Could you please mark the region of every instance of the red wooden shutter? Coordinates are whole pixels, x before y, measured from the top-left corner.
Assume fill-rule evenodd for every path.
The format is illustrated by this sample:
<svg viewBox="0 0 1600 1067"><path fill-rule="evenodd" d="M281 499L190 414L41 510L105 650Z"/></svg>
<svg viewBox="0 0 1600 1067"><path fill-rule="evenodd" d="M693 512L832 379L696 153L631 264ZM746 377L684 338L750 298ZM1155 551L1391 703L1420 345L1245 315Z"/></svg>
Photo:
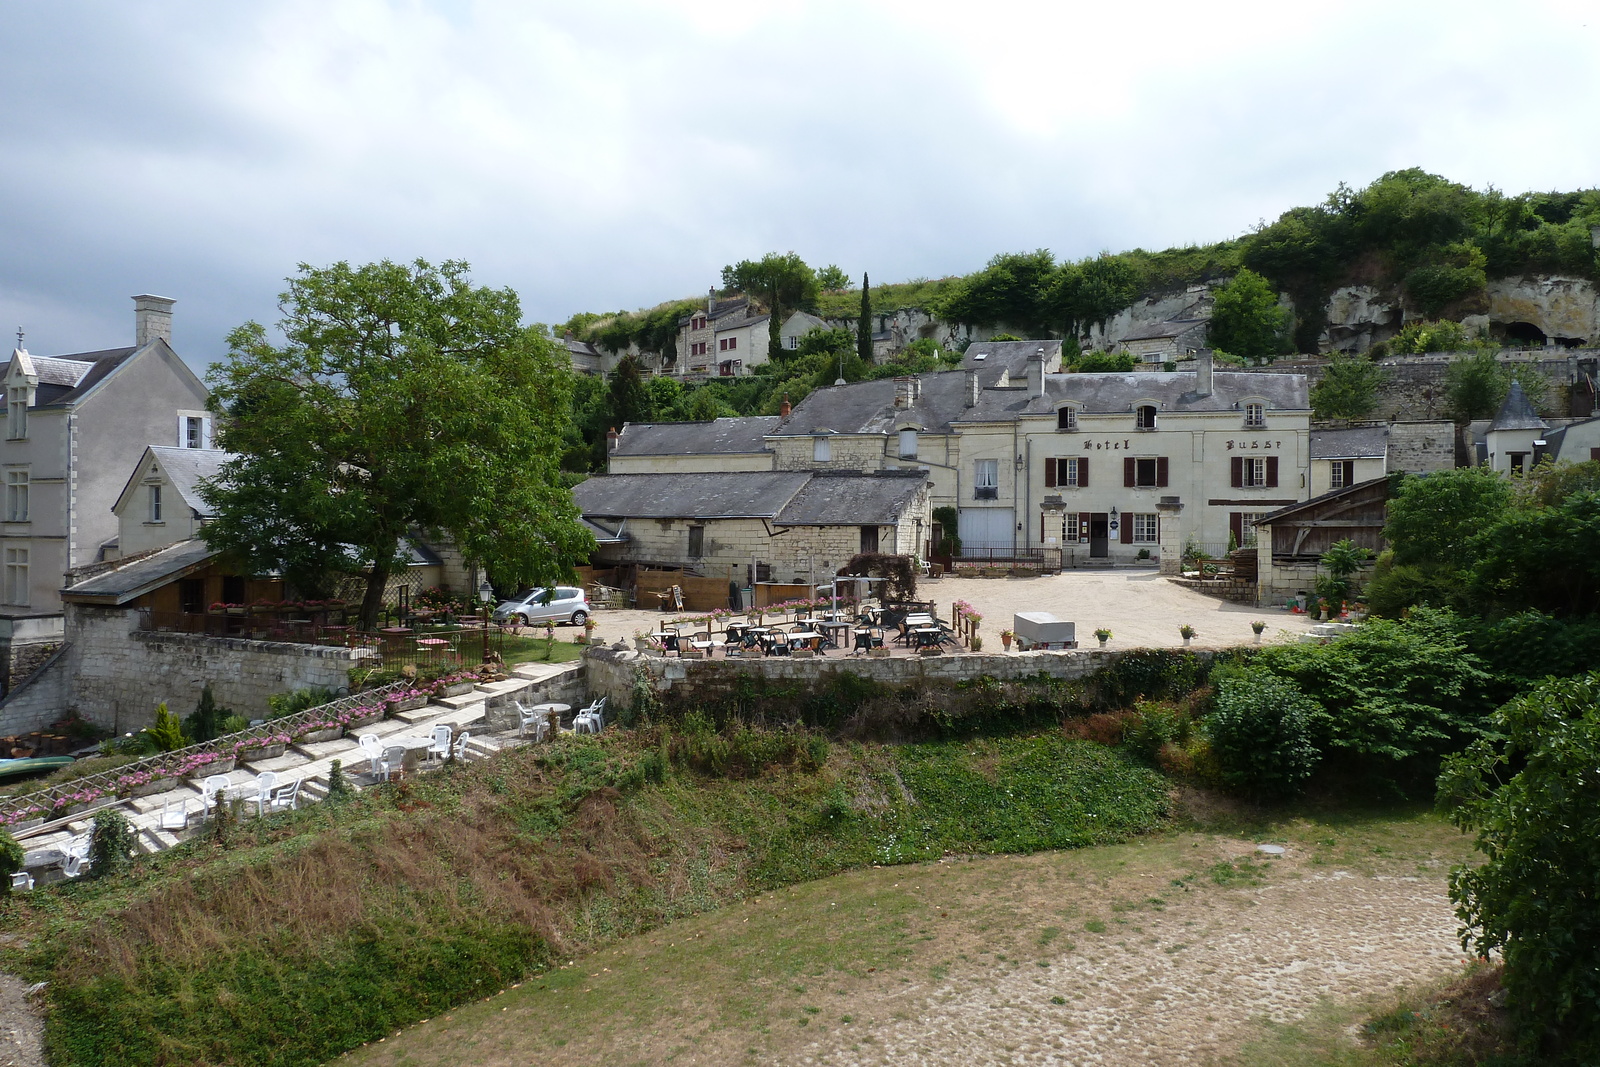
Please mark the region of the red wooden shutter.
<svg viewBox="0 0 1600 1067"><path fill-rule="evenodd" d="M1134 487L1136 479L1136 460L1130 457L1124 459L1124 487Z"/></svg>
<svg viewBox="0 0 1600 1067"><path fill-rule="evenodd" d="M1270 456L1266 458L1266 483L1267 487L1276 487L1278 484L1278 467L1279 461L1277 456Z"/></svg>
<svg viewBox="0 0 1600 1067"><path fill-rule="evenodd" d="M1131 513L1125 513L1119 517L1120 531L1120 540L1122 544L1133 544L1133 517Z"/></svg>
<svg viewBox="0 0 1600 1067"><path fill-rule="evenodd" d="M1243 513L1237 512L1231 512L1229 518L1230 530L1236 545L1242 545L1245 540L1243 528Z"/></svg>
<svg viewBox="0 0 1600 1067"><path fill-rule="evenodd" d="M1057 484L1057 460L1053 458L1047 458L1045 461L1045 487L1055 487Z"/></svg>
<svg viewBox="0 0 1600 1067"><path fill-rule="evenodd" d="M1168 487L1169 471L1169 462L1167 457L1164 456L1157 459L1157 487Z"/></svg>
<svg viewBox="0 0 1600 1067"><path fill-rule="evenodd" d="M1089 465L1087 457L1078 458L1078 481L1077 483L1080 488L1086 488L1089 484Z"/></svg>
<svg viewBox="0 0 1600 1067"><path fill-rule="evenodd" d="M1600 461L1600 447L1591 447L1590 452L1590 461Z"/></svg>
<svg viewBox="0 0 1600 1067"><path fill-rule="evenodd" d="M1087 541L1090 522L1090 513L1079 513L1079 524L1078 539L1081 541Z"/></svg>
<svg viewBox="0 0 1600 1067"><path fill-rule="evenodd" d="M1041 544L1045 543L1046 534L1045 527L1045 513L1041 512L1040 519L1040 533L1039 537Z"/></svg>
<svg viewBox="0 0 1600 1067"><path fill-rule="evenodd" d="M1231 462L1231 483L1232 487L1238 488L1243 486L1243 457L1235 456Z"/></svg>

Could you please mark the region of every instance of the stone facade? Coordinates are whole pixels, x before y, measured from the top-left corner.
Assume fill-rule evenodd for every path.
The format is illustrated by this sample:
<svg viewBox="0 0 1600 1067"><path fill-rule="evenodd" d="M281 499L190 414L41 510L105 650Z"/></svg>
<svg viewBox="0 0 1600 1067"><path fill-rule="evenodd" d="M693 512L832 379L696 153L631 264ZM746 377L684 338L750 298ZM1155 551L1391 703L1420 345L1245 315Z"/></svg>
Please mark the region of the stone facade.
<svg viewBox="0 0 1600 1067"><path fill-rule="evenodd" d="M349 686L349 670L371 654L366 650L135 630L137 611L70 604L67 623L68 652L53 669L64 669L71 683L71 705L84 719L118 733L141 729L153 723L156 706L164 701L179 716L194 710L204 686L210 684L217 702L250 719L263 716L270 695L317 685L335 690Z"/></svg>
<svg viewBox="0 0 1600 1067"><path fill-rule="evenodd" d="M1447 405L1446 376L1450 362L1465 357L1465 353L1431 353L1426 355L1386 357L1378 362L1389 373L1370 418L1382 421L1429 422L1445 418ZM1501 363L1514 368L1526 366L1538 371L1549 391L1531 397L1539 408L1563 415L1588 416L1594 406L1594 395L1588 388L1586 376L1594 377L1600 350L1589 349L1572 351L1504 350L1496 356ZM1327 358L1282 359L1257 369L1266 373L1304 374L1314 390L1330 362Z"/></svg>

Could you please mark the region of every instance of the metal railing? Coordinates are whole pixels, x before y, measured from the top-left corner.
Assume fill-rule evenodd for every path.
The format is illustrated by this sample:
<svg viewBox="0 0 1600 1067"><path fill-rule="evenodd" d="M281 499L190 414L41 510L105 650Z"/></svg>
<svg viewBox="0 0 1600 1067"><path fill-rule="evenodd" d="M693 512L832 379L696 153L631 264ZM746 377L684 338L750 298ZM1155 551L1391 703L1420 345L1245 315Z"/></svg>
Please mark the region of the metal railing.
<svg viewBox="0 0 1600 1067"><path fill-rule="evenodd" d="M411 682L399 682L342 697L332 702L231 734L159 754L111 769L17 796L0 798L0 829L37 816L49 820L56 811L115 797L127 779L149 774L150 778L183 778L182 768L199 756L215 754L214 763L250 746L248 742L303 732L317 724L337 722L341 716L352 719L361 717L347 714L363 707L383 712L386 694L410 689Z"/></svg>

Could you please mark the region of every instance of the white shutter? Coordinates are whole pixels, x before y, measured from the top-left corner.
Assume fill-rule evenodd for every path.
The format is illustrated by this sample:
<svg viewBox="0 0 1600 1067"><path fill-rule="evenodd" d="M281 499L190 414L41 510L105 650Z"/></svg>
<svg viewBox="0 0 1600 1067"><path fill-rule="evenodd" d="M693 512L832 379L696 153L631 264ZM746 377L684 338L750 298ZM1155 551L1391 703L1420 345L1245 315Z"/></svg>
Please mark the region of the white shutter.
<svg viewBox="0 0 1600 1067"><path fill-rule="evenodd" d="M177 426L175 443L176 447L182 448L187 446L187 429L186 416L181 414L177 416Z"/></svg>
<svg viewBox="0 0 1600 1067"><path fill-rule="evenodd" d="M202 443L201 447L208 450L213 448L213 419L209 416L202 417Z"/></svg>

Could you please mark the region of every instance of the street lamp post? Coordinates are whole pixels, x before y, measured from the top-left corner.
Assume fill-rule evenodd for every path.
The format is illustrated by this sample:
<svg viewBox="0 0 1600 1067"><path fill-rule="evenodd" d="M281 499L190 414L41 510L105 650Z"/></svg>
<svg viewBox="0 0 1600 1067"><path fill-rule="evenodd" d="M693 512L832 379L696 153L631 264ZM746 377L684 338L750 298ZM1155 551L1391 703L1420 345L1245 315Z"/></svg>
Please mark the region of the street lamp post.
<svg viewBox="0 0 1600 1067"><path fill-rule="evenodd" d="M480 585L478 589L479 598L482 604L483 620L483 653L482 662L489 663L489 605L493 602L494 592L491 584L485 579Z"/></svg>

